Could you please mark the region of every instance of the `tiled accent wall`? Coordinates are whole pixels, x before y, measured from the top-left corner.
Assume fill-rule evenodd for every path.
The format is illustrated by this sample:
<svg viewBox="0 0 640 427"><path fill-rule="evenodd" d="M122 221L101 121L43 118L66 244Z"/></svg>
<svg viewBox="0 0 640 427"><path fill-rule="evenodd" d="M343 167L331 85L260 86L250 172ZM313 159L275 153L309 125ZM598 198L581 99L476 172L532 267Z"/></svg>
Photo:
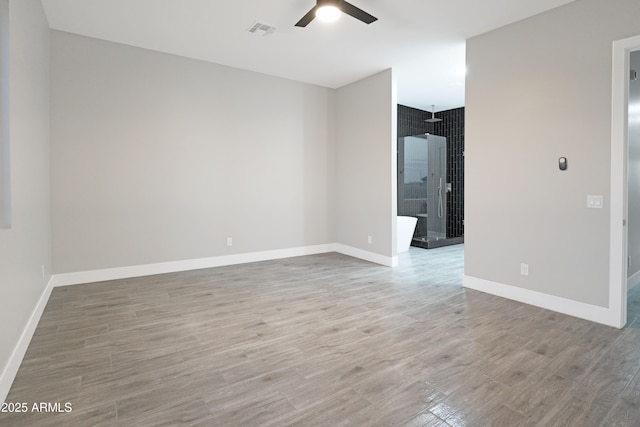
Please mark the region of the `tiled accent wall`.
<svg viewBox="0 0 640 427"><path fill-rule="evenodd" d="M444 120L436 123L426 123L426 119L431 117L432 113L398 104L397 128L399 137L429 133L447 137L447 182L452 183L452 189L447 198L447 237L459 237L464 235L464 107L435 113L435 116ZM399 210L398 215L403 214Z"/></svg>

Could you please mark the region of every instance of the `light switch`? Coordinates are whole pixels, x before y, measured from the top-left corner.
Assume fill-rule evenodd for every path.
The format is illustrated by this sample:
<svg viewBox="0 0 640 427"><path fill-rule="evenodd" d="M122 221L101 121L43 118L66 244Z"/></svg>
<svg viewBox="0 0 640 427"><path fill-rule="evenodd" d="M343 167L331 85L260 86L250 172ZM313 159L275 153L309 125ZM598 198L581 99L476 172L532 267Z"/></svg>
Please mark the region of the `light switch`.
<svg viewBox="0 0 640 427"><path fill-rule="evenodd" d="M598 209L599 208L603 208L604 201L603 200L603 196L601 195L588 195L587 198L587 207L590 208L594 208Z"/></svg>

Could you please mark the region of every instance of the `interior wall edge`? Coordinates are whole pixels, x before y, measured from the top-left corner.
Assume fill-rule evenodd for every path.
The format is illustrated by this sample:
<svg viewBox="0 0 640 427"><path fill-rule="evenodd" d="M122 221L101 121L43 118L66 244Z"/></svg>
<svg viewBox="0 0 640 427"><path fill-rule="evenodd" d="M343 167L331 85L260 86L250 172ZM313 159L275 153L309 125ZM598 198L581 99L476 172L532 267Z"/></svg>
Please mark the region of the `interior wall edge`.
<svg viewBox="0 0 640 427"><path fill-rule="evenodd" d="M621 329L624 325L620 325L617 311L609 307L602 307L572 300L527 289L496 282L468 275L463 275L463 287L479 291L500 297L516 301L563 314L591 321L597 323Z"/></svg>
<svg viewBox="0 0 640 427"><path fill-rule="evenodd" d="M11 156L4 159L4 166L9 166L11 193L11 228L2 229L0 233L0 329L0 398L5 399L48 299L48 276L52 263L51 240L50 131L50 30L40 0L10 0L9 13L1 24L9 24L1 30L9 39L2 41L8 51L6 64L9 80L2 82L8 92L4 94L5 119L8 129L3 129L9 140L5 147Z"/></svg>

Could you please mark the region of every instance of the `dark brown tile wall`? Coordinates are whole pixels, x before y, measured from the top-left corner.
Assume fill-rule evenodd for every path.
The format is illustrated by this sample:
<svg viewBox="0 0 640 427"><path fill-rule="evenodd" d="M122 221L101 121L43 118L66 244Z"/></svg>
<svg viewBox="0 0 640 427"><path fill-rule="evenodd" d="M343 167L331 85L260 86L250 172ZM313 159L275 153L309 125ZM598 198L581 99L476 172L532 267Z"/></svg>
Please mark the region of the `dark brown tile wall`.
<svg viewBox="0 0 640 427"><path fill-rule="evenodd" d="M439 112L434 115L444 120L437 123L428 123L424 121L431 116L430 112L398 104L397 130L399 137L429 133L443 136L447 138L447 182L452 183L452 192L448 194L447 203L447 237L459 237L464 235L464 111L464 107Z"/></svg>

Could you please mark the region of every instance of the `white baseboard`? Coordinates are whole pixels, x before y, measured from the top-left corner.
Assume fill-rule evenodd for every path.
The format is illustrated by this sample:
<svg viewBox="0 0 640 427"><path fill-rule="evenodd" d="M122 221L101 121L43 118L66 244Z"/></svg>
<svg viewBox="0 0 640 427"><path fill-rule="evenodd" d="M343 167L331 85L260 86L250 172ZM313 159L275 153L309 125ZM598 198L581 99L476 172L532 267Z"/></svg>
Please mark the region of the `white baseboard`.
<svg viewBox="0 0 640 427"><path fill-rule="evenodd" d="M205 258L140 265L58 274L53 275L53 283L54 287L121 279L168 273L248 263L329 252L333 250L330 244L275 250L229 255Z"/></svg>
<svg viewBox="0 0 640 427"><path fill-rule="evenodd" d="M640 284L640 271L638 272L637 272L627 279L627 291L631 290L632 289L639 284Z"/></svg>
<svg viewBox="0 0 640 427"><path fill-rule="evenodd" d="M618 328L620 327L614 313L609 308L597 306L543 293L474 277L465 275L463 279L463 286L467 288L476 290L509 299L550 310L598 323Z"/></svg>
<svg viewBox="0 0 640 427"><path fill-rule="evenodd" d="M33 336L50 296L53 287L50 279L32 313L26 326L23 331L17 344L15 347L5 368L0 376L0 402L4 403Z"/></svg>
<svg viewBox="0 0 640 427"><path fill-rule="evenodd" d="M320 245L239 254L169 262L86 271L52 275L52 287L54 287L105 281L192 270L271 260L331 252L337 252L387 266L397 266L397 257L388 257L340 244L324 244Z"/></svg>
<svg viewBox="0 0 640 427"><path fill-rule="evenodd" d="M390 257L367 251L349 246L341 244L333 244L333 251L346 255L354 257L375 263L390 267L394 267L398 265L398 256Z"/></svg>

